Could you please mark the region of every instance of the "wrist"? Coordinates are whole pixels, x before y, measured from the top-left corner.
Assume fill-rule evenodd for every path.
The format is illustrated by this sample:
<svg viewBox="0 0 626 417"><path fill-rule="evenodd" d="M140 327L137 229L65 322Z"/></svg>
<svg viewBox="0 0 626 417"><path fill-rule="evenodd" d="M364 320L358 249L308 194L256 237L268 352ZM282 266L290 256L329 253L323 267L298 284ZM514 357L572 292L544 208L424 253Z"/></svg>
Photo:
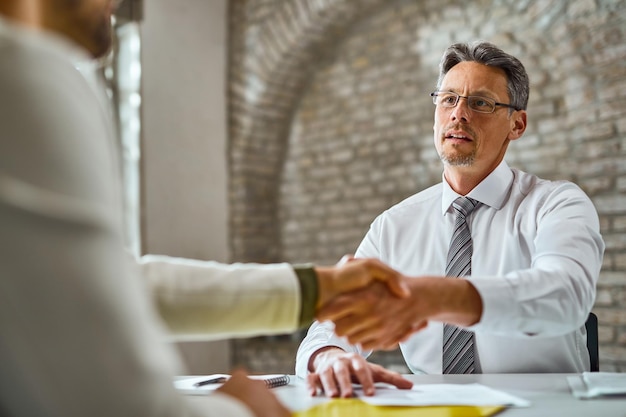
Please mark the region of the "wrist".
<svg viewBox="0 0 626 417"><path fill-rule="evenodd" d="M346 352L342 349L335 346L327 346L319 349L312 354L309 360L308 369L311 372L316 372L322 363L326 362L334 357L340 356Z"/></svg>
<svg viewBox="0 0 626 417"><path fill-rule="evenodd" d="M431 318L437 321L463 326L470 326L475 324L479 321L482 314L482 299L476 289L468 279L462 278L447 277L442 279L438 279L435 294L439 294L438 301L434 307L434 313Z"/></svg>
<svg viewBox="0 0 626 417"><path fill-rule="evenodd" d="M334 267L329 267L316 266L313 268L315 273L317 281L318 295L317 300L315 306L316 311L317 311L332 298L330 284L333 278L334 272Z"/></svg>
<svg viewBox="0 0 626 417"><path fill-rule="evenodd" d="M299 320L299 327L303 327L309 325L314 319L318 309L317 305L319 297L318 278L313 265L303 264L301 265L293 265L293 268L299 283L301 300L301 308Z"/></svg>

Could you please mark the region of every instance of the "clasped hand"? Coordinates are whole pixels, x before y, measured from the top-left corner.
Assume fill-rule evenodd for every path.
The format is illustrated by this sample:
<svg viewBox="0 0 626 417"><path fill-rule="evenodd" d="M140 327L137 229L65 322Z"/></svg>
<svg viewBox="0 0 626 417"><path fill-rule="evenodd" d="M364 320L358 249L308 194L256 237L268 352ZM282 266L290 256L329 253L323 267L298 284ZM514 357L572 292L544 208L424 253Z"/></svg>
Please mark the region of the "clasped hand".
<svg viewBox="0 0 626 417"><path fill-rule="evenodd" d="M368 349L392 349L400 342L408 338L416 329L412 324L408 326L398 321L398 317L383 313L377 305L384 304L394 306L393 310L397 310L397 305L410 299L411 295L406 277L383 263L375 259L357 259L350 257L345 257L336 267L316 268L319 279L319 297L317 305L316 317L319 321L332 320L335 324L335 330L338 335L347 337L352 344L359 344Z"/></svg>
<svg viewBox="0 0 626 417"><path fill-rule="evenodd" d="M413 333L426 327L429 321L434 321L453 324L459 326L471 326L478 322L482 314L482 300L479 293L469 280L460 278L452 279L430 276L403 278L410 294L408 296L398 297L391 294L379 282L356 291L336 297L323 308L318 315L318 320L330 320L334 322L336 334L347 338L350 343L360 345L365 349L390 349Z"/></svg>

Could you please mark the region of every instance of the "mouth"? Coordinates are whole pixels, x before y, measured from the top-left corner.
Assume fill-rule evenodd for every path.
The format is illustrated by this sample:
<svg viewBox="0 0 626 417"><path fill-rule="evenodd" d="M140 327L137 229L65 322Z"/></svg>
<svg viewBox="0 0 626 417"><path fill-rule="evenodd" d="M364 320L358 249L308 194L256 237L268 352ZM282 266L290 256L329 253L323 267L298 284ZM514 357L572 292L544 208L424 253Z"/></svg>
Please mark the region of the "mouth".
<svg viewBox="0 0 626 417"><path fill-rule="evenodd" d="M444 135L444 140L453 142L454 143L461 143L472 142L473 140L472 136L467 133L462 131L450 130L451 131L447 131Z"/></svg>

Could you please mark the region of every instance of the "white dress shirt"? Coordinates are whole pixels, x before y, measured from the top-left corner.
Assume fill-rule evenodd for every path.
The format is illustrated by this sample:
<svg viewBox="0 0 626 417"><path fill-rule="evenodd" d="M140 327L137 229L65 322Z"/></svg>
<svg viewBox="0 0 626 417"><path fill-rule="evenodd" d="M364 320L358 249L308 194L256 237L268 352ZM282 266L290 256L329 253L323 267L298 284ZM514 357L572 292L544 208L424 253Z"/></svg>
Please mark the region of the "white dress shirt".
<svg viewBox="0 0 626 417"><path fill-rule="evenodd" d="M183 372L176 350L166 342L167 336L149 296L150 290L172 332L185 337L206 338L265 333L282 333L297 329L302 301L297 277L290 265L229 265L156 256L142 258L140 266L132 264L122 245L120 185L112 123L101 86L94 85L95 77L79 73L76 63L88 61L86 52L54 34L31 30L0 19L0 411L6 416L121 417L197 416L252 417L251 410L235 398L218 393L192 403L173 388L173 375Z"/></svg>
<svg viewBox="0 0 626 417"><path fill-rule="evenodd" d="M592 202L579 187L568 181L548 181L510 167L504 161L467 195L481 203L468 218L473 241L472 270L471 280L483 300L483 312L480 321L469 329L474 331L479 363L483 373L506 373L581 372L590 369L584 323L595 301L595 288L602 262L604 244L599 231L599 220ZM357 257L372 257L380 259L408 276L444 275L447 253L454 223L452 203L459 195L444 181L412 196L389 209L376 218L356 253ZM426 329L415 334L400 347L409 368L416 373L442 373L442 323L430 322ZM306 376L308 359L319 348L330 345L367 355L334 334L332 324L315 322L298 350L296 369L297 375Z"/></svg>

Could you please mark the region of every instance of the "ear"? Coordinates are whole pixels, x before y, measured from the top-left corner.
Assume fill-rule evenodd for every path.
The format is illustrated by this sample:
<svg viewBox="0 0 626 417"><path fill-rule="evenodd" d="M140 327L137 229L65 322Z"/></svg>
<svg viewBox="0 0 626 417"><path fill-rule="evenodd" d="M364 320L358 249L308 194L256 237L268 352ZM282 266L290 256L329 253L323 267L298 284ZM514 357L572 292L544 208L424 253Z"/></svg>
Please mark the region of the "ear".
<svg viewBox="0 0 626 417"><path fill-rule="evenodd" d="M522 136L526 129L527 125L527 114L525 110L518 110L513 113L510 120L510 130L507 139L512 140L518 139Z"/></svg>

